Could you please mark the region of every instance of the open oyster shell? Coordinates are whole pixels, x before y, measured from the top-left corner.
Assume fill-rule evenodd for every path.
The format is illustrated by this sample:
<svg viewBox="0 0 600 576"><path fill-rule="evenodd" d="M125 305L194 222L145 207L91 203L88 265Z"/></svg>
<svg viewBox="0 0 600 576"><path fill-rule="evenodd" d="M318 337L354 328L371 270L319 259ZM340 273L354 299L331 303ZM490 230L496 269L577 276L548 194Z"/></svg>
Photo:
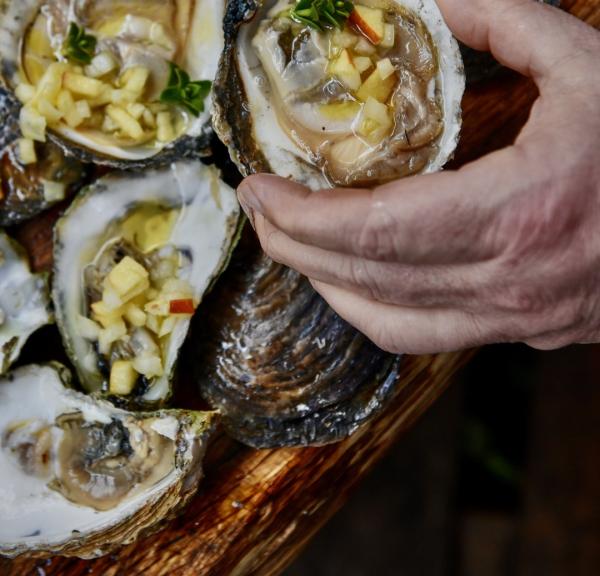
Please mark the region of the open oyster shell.
<svg viewBox="0 0 600 576"><path fill-rule="evenodd" d="M73 193L86 174L86 170L82 164L73 158L67 158L59 147L49 142L35 144L37 162L25 165L19 161L19 142L20 130L18 124L20 105L8 90L0 87L0 226L11 226L31 218Z"/></svg>
<svg viewBox="0 0 600 576"><path fill-rule="evenodd" d="M211 101L208 84L202 86L202 98L192 107L162 100L162 92L172 85L171 63L192 82L210 82L214 78L223 44L222 24L224 0L86 0L75 2L67 0L0 0L0 71L4 82L24 102L27 113L26 125L46 121L49 137L82 161L122 168L141 168L163 164L187 157L203 156L209 154ZM88 37L93 38L93 47L82 54L80 48Z"/></svg>
<svg viewBox="0 0 600 576"><path fill-rule="evenodd" d="M34 274L30 271L27 255L19 245L0 230L0 374L3 374L18 357L21 349L31 334L41 327L51 322L52 318L49 309L48 283L46 275Z"/></svg>
<svg viewBox="0 0 600 576"><path fill-rule="evenodd" d="M242 219L234 190L222 181L218 170L198 162L181 162L164 169L136 174L126 173L104 177L83 191L58 223L55 230L55 260L53 294L57 320L67 350L87 391L101 393L125 404L146 406L164 402L170 395L173 375L180 348L186 337L192 314L228 262L237 240Z"/></svg>
<svg viewBox="0 0 600 576"><path fill-rule="evenodd" d="M107 553L114 548L133 542L140 536L158 528L160 523L172 516L194 493L202 474L201 465L208 435L213 427L214 413L172 411L132 414L68 389L70 376L67 369L59 365L33 366L18 369L8 377L0 380L0 554L11 557L23 554L40 557L56 554L89 558Z"/></svg>
<svg viewBox="0 0 600 576"><path fill-rule="evenodd" d="M211 407L222 414L225 428L231 436L248 445L258 448L325 444L343 439L383 408L395 385L400 359L382 351L340 318L312 288L306 279L295 272L273 262L248 243L237 251L217 290L209 297L205 314L198 318L190 345L193 350L201 394Z"/></svg>
<svg viewBox="0 0 600 576"><path fill-rule="evenodd" d="M321 32L296 22L289 15L295 0L230 0L225 17L225 47L215 85L214 126L242 173L271 172L297 180L315 189L336 185L373 185L407 175L437 171L445 164L455 149L461 125L461 102L465 81L459 48L443 20L434 0L362 0L354 6L385 20L378 24L392 30L388 43L366 40L364 31L351 16L343 31L332 29Z"/></svg>

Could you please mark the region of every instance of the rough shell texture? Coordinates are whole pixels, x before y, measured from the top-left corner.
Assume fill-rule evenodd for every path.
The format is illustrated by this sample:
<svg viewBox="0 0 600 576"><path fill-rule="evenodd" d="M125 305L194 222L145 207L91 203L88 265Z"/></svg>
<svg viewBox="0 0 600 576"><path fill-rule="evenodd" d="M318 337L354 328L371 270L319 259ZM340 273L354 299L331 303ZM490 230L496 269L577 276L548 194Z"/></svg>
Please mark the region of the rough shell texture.
<svg viewBox="0 0 600 576"><path fill-rule="evenodd" d="M213 126L220 138L228 147L233 160L244 175L260 172L273 172L285 177L293 177L314 189L330 186L319 169L312 165L307 155L299 149L279 127L272 135L271 128L265 128L262 135L262 125L273 124L254 117L242 76L238 54L250 50L249 46L238 46L242 26L252 26L255 20L263 15L270 4L253 0L230 0L227 6L224 23L225 37L225 47L221 57L221 64L213 87L214 93ZM417 14L428 28L438 52L439 71L438 82L442 93L444 112L444 131L440 137L438 154L425 168L422 172L433 172L441 169L453 154L459 138L461 123L461 102L465 85L464 70L458 45L445 24L434 0L395 0L399 5ZM272 114L270 106L264 103L260 105L266 115ZM289 150L298 150L294 154Z"/></svg>
<svg viewBox="0 0 600 576"><path fill-rule="evenodd" d="M34 546L25 540L17 546L0 544L0 554L10 557L25 555L32 558L43 558L57 554L85 558L92 558L101 556L159 530L163 524L177 514L196 491L203 474L202 463L208 438L214 429L217 417L215 413L170 410L134 415L136 419L153 418L176 418L178 423L174 469L178 471L172 482L149 495L142 506L135 506L131 509L116 510L115 515L120 519L108 523L104 517L104 526L101 530L92 520L88 526L89 532L72 533L69 526L65 524L65 539L61 542L39 542ZM25 378L36 379L36 386L44 388L49 396L63 395L71 406L79 406L93 414L108 414L120 417L130 415L104 402L95 400L69 389L71 377L68 369L58 364L43 366L27 366L12 373L5 379L0 381L0 388ZM58 381L65 389L59 391Z"/></svg>
<svg viewBox="0 0 600 576"><path fill-rule="evenodd" d="M0 230L0 374L3 374L18 357L23 346L31 334L41 327L53 321L49 309L48 282L45 275L33 274L30 270L27 255L20 246Z"/></svg>
<svg viewBox="0 0 600 576"><path fill-rule="evenodd" d="M399 359L380 350L336 315L302 276L264 257L247 237L245 246L237 252L219 287L207 302L205 314L199 317L190 344L196 357L201 393L210 406L223 414L225 427L230 435L253 447L316 445L342 440L383 407L396 381Z"/></svg>

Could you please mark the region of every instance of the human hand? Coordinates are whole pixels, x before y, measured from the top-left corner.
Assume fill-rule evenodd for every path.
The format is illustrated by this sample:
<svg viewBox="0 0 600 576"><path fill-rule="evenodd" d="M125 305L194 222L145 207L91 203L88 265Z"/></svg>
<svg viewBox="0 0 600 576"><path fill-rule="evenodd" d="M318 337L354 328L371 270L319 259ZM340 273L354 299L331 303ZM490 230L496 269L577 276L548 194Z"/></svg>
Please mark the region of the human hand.
<svg viewBox="0 0 600 576"><path fill-rule="evenodd" d="M458 170L404 179L371 190L335 189L313 193L298 184L270 175L251 176L243 182L237 193L259 236L263 248L270 257L301 272L337 312L386 351L413 353L443 352L493 342L524 341L536 348L551 349L576 342L600 342L600 65L600 33L567 14L531 0L437 0L449 26L457 37L475 49L490 50L500 62L534 79L540 92L528 122L512 147L491 154Z"/></svg>

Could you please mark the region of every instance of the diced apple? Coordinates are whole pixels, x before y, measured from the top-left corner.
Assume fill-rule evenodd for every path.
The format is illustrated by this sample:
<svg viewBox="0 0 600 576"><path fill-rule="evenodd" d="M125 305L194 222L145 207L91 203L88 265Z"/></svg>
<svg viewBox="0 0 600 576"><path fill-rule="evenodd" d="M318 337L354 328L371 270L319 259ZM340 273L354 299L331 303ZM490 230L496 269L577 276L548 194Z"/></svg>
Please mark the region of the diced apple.
<svg viewBox="0 0 600 576"><path fill-rule="evenodd" d="M152 111L147 108L144 111L142 118L146 126L150 128L155 128L156 126L156 119Z"/></svg>
<svg viewBox="0 0 600 576"><path fill-rule="evenodd" d="M48 124L55 124L60 121L63 115L61 111L56 108L47 100L42 98L38 100L37 104L37 108L40 114L45 117Z"/></svg>
<svg viewBox="0 0 600 576"><path fill-rule="evenodd" d="M146 313L156 316L168 316L170 312L169 300L163 298L159 298L148 302L145 306L144 309Z"/></svg>
<svg viewBox="0 0 600 576"><path fill-rule="evenodd" d="M361 74L365 72L371 68L373 64L370 58L366 56L358 56L353 59L354 64L357 69Z"/></svg>
<svg viewBox="0 0 600 576"><path fill-rule="evenodd" d="M111 271L107 277L107 281L116 291L123 302L127 302L136 296L140 294L149 287L149 275L147 270L139 263L129 256L125 256Z"/></svg>
<svg viewBox="0 0 600 576"><path fill-rule="evenodd" d="M57 97L57 107L62 113L65 116L72 110L75 108L75 102L71 94L68 90L61 90Z"/></svg>
<svg viewBox="0 0 600 576"><path fill-rule="evenodd" d="M110 102L118 106L127 107L129 104L134 103L138 100L139 95L136 93L129 90L123 89L113 89L110 93Z"/></svg>
<svg viewBox="0 0 600 576"><path fill-rule="evenodd" d="M111 370L109 384L109 389L111 394L123 396L129 395L133 390L138 379L138 375L131 361L124 360L120 360L113 363Z"/></svg>
<svg viewBox="0 0 600 576"><path fill-rule="evenodd" d="M129 304L125 310L125 317L130 324L135 327L143 327L146 323L146 314L141 308L134 304Z"/></svg>
<svg viewBox="0 0 600 576"><path fill-rule="evenodd" d="M358 133L373 145L379 144L385 137L389 135L393 127L393 118L390 109L384 104L371 97L366 102L363 108L359 122L359 126Z"/></svg>
<svg viewBox="0 0 600 576"><path fill-rule="evenodd" d="M62 182L58 182L49 180L42 179L43 188L43 192L44 198L47 202L58 202L64 200L66 193L66 184Z"/></svg>
<svg viewBox="0 0 600 576"><path fill-rule="evenodd" d="M139 103L131 103L127 105L126 109L129 114L137 120L141 119L146 109L144 105L138 102Z"/></svg>
<svg viewBox="0 0 600 576"><path fill-rule="evenodd" d="M119 107L110 104L105 110L110 117L119 127L123 133L135 141L139 141L143 139L144 135L144 131L138 121L134 118L125 110Z"/></svg>
<svg viewBox="0 0 600 576"><path fill-rule="evenodd" d="M319 111L323 116L329 120L338 121L342 121L352 119L356 117L360 111L360 103L349 99L349 101L337 102L319 105Z"/></svg>
<svg viewBox="0 0 600 576"><path fill-rule="evenodd" d="M379 69L376 68L369 76L357 92L357 97L364 102L366 102L370 96L380 102L387 102L397 84L397 77L395 73L390 75L384 80L381 76Z"/></svg>
<svg viewBox="0 0 600 576"><path fill-rule="evenodd" d="M86 100L79 100L81 101L77 101L75 105L76 105L77 113L84 119L90 118L92 113L89 104Z"/></svg>
<svg viewBox="0 0 600 576"><path fill-rule="evenodd" d="M378 45L382 42L385 33L384 10L358 5L355 6L349 17L349 22L373 44Z"/></svg>
<svg viewBox="0 0 600 576"><path fill-rule="evenodd" d="M147 314L146 327L156 334L157 334L157 336L160 331L161 321L158 317L153 314Z"/></svg>
<svg viewBox="0 0 600 576"><path fill-rule="evenodd" d="M385 58L377 62L377 69L382 79L385 80L393 74L394 74L396 70L389 58Z"/></svg>
<svg viewBox="0 0 600 576"><path fill-rule="evenodd" d="M23 137L26 138L42 142L46 142L46 129L47 123L45 118L36 110L29 106L25 106L20 110L19 124Z"/></svg>
<svg viewBox="0 0 600 576"><path fill-rule="evenodd" d="M384 35L380 45L383 48L392 48L395 43L395 28L393 24L388 24L386 23L384 27Z"/></svg>
<svg viewBox="0 0 600 576"><path fill-rule="evenodd" d="M126 90L139 95L143 94L150 73L149 69L142 66L135 66L128 69L124 72L119 80L119 84Z"/></svg>
<svg viewBox="0 0 600 576"><path fill-rule="evenodd" d="M174 299L169 302L169 313L172 315L193 315L195 310L193 299L190 298L186 299Z"/></svg>
<svg viewBox="0 0 600 576"><path fill-rule="evenodd" d="M157 131L157 139L161 142L172 142L175 138L175 131L173 127L171 116L170 112L159 112L156 117Z"/></svg>
<svg viewBox="0 0 600 576"><path fill-rule="evenodd" d="M62 86L65 77L68 73L69 68L67 64L54 62L48 67L36 87L37 90L35 99L36 101L45 100L51 103L55 103Z"/></svg>
<svg viewBox="0 0 600 576"><path fill-rule="evenodd" d="M63 77L63 87L72 92L85 97L96 98L104 91L104 83L94 78L89 78L81 74L70 72L66 72Z"/></svg>
<svg viewBox="0 0 600 576"><path fill-rule="evenodd" d="M92 304L91 307L93 314L93 319L99 323L105 328L120 321L123 312L122 309L117 309L113 310L109 309L103 301L99 301Z"/></svg>
<svg viewBox="0 0 600 576"><path fill-rule="evenodd" d="M344 49L337 58L330 62L329 67L329 73L336 77L348 88L353 91L358 90L361 84L361 80L360 73L354 65L352 59L348 50Z"/></svg>
<svg viewBox="0 0 600 576"><path fill-rule="evenodd" d="M347 30L343 30L335 29L331 37L331 41L332 45L341 49L345 48L349 48L355 45L360 37Z"/></svg>
<svg viewBox="0 0 600 576"><path fill-rule="evenodd" d="M162 322L160 330L157 337L161 338L167 336L172 333L180 319L176 316L172 316L167 318Z"/></svg>
<svg viewBox="0 0 600 576"><path fill-rule="evenodd" d="M16 96L22 104L26 104L33 99L36 93L36 89L31 85L27 83L20 83L15 90L15 94Z"/></svg>
<svg viewBox="0 0 600 576"><path fill-rule="evenodd" d="M105 305L108 310L111 311L116 310L122 307L124 302L117 291L115 287L113 287L111 283L107 281L104 283L104 287L102 295L102 301Z"/></svg>
<svg viewBox="0 0 600 576"><path fill-rule="evenodd" d="M32 139L24 138L20 138L18 141L18 157L20 162L25 165L30 164L37 162L37 157L35 149L34 141Z"/></svg>

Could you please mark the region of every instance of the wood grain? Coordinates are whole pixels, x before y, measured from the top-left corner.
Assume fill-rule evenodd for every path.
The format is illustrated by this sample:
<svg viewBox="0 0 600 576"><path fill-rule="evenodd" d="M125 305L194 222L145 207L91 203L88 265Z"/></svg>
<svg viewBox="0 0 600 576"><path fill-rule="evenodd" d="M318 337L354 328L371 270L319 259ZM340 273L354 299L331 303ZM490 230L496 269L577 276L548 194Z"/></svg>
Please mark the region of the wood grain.
<svg viewBox="0 0 600 576"><path fill-rule="evenodd" d="M110 576L141 575L267 576L280 574L325 522L343 505L352 489L388 449L443 392L457 370L467 362L472 353L466 353L406 358L394 398L385 412L350 438L338 444L319 448L252 451L220 435L211 447L206 462L206 477L197 496L185 514L153 537L124 549L116 555L89 562L56 558L44 563L25 560L0 561L0 575L5 576L36 574L71 576L90 574ZM530 81L508 71L503 71L492 80L470 88L465 95L463 137L451 167L457 167L486 153L511 143L526 120L538 92ZM50 264L51 226L55 213L20 229L19 237L34 255L36 269L48 269ZM570 12L596 26L600 26L600 3L596 0L570 0L562 3Z"/></svg>

